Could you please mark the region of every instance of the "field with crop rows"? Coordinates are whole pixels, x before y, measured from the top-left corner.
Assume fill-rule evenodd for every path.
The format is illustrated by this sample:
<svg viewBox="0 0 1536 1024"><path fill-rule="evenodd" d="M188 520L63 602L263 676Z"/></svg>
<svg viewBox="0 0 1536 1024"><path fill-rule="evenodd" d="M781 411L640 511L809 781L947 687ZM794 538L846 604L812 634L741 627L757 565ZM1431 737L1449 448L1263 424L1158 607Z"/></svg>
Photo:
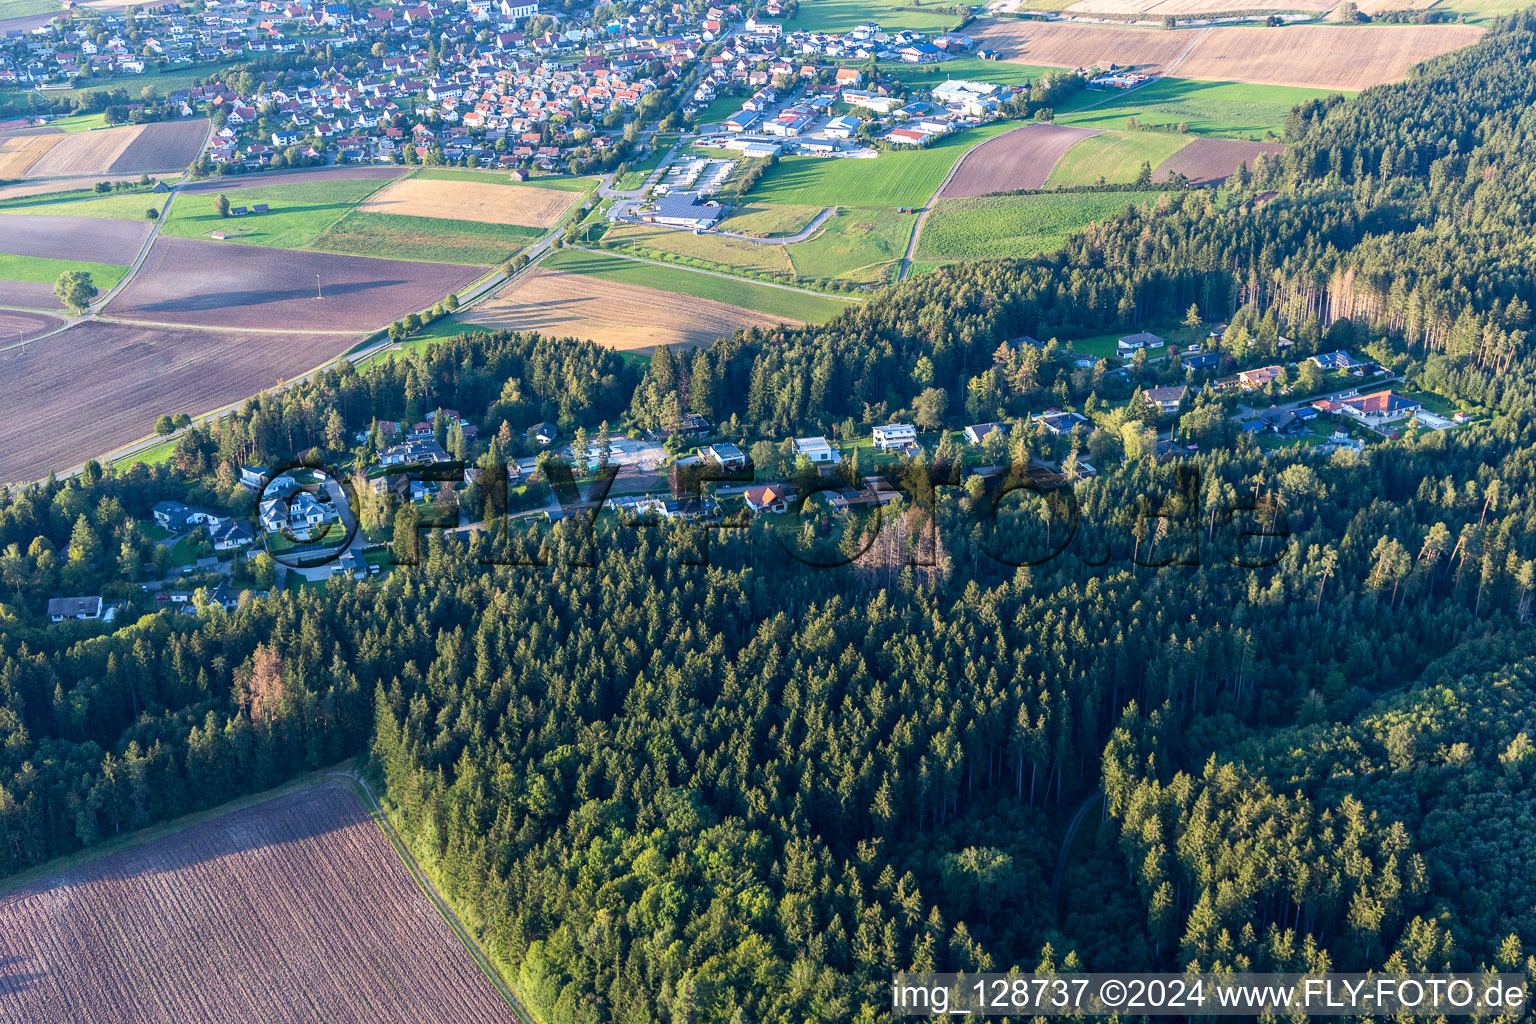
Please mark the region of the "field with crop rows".
<svg viewBox="0 0 1536 1024"><path fill-rule="evenodd" d="M943 181L952 166L972 146L1018 125L1011 123L995 123L951 135L925 149L884 152L874 159L788 157L767 172L749 195L749 201L827 206L924 206Z"/></svg>
<svg viewBox="0 0 1536 1024"><path fill-rule="evenodd" d="M396 1021L418 1024L500 1024L515 1021L512 1012L414 880L354 793L330 783L281 796L0 896L0 1020L45 1024L222 1024L238 1020L282 1024L357 1024Z"/></svg>
<svg viewBox="0 0 1536 1024"><path fill-rule="evenodd" d="M1153 201L1161 192L1048 193L1028 196L940 200L924 223L917 254L921 259L943 261L1019 258L1059 248L1067 237L1091 222L1113 216L1129 205Z"/></svg>
<svg viewBox="0 0 1536 1024"><path fill-rule="evenodd" d="M444 263L454 262L489 265L503 261L517 250L543 234L541 229L510 225L488 224L472 221L372 213L356 211L345 216L312 241L310 248L319 251Z"/></svg>

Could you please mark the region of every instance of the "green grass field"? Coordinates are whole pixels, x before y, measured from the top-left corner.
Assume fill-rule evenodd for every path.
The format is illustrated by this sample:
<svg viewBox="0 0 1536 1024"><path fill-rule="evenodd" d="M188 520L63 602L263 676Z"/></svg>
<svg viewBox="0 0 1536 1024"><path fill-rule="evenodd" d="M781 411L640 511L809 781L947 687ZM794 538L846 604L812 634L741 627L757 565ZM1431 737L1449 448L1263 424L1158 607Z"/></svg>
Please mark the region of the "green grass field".
<svg viewBox="0 0 1536 1024"><path fill-rule="evenodd" d="M240 61L230 60L170 68L164 71L148 70L141 74L89 80L76 88L47 93L47 97L77 100L89 92L120 87L128 90L134 100L138 99L143 88L152 88L161 95L205 81L213 72L231 67Z"/></svg>
<svg viewBox="0 0 1536 1024"><path fill-rule="evenodd" d="M62 13L60 0L0 0L0 20L11 19L52 12Z"/></svg>
<svg viewBox="0 0 1536 1024"><path fill-rule="evenodd" d="M626 191L641 188L649 176L672 149L672 144L660 145L658 139L658 144L654 145L652 151L638 161L628 163L626 172L615 180L613 187L617 190Z"/></svg>
<svg viewBox="0 0 1536 1024"><path fill-rule="evenodd" d="M1111 95L1106 102L1103 92L1086 91L1056 111L1056 123L1085 127L1110 129L1123 128L1130 117L1148 125L1187 125L1192 134L1259 140L1267 130L1281 135L1289 110L1305 100L1328 96L1337 90L1174 79L1164 79L1124 94Z"/></svg>
<svg viewBox="0 0 1536 1024"><path fill-rule="evenodd" d="M608 254L564 248L539 265L545 269L585 275L717 301L778 316L809 322L824 322L849 307L850 302L761 284L632 260Z"/></svg>
<svg viewBox="0 0 1536 1024"><path fill-rule="evenodd" d="M93 130L106 127L105 113L100 112L69 115L49 121L49 126L70 133Z"/></svg>
<svg viewBox="0 0 1536 1024"><path fill-rule="evenodd" d="M960 21L952 2L912 0L801 0L796 16L786 29L816 32L843 33L862 23L874 21L887 31L906 29L927 32L943 32Z"/></svg>
<svg viewBox="0 0 1536 1024"><path fill-rule="evenodd" d="M1462 14L1468 23L1479 24L1488 22L1497 17L1510 14L1529 6L1528 0L1440 0L1434 6L1434 11L1447 11Z"/></svg>
<svg viewBox="0 0 1536 1024"><path fill-rule="evenodd" d="M215 211L215 192L178 195L161 230L169 236L199 239L216 230L231 232L231 241L280 248L300 249L309 247L365 198L390 182L379 179L328 179L242 189L230 196L231 204L249 207L261 203L269 204L270 212L237 218L221 218Z"/></svg>
<svg viewBox="0 0 1536 1024"><path fill-rule="evenodd" d="M1056 164L1046 182L1046 187L1065 187L1103 183L1129 183L1135 181L1143 161L1155 170L1159 164L1192 141L1189 136L1150 132L1107 132L1085 138L1071 146Z"/></svg>
<svg viewBox="0 0 1536 1024"><path fill-rule="evenodd" d="M77 270L87 271L100 292L104 293L117 284L126 273L128 267L112 264L84 262L13 255L0 253L0 280L23 282L53 283L64 271Z"/></svg>
<svg viewBox="0 0 1536 1024"><path fill-rule="evenodd" d="M602 240L603 247L645 256L649 253L672 253L708 263L727 272L737 270L766 275L777 275L787 278L793 275L793 268L783 246L761 244L709 234L695 235L688 231L643 224L616 224L609 227Z"/></svg>
<svg viewBox="0 0 1536 1024"><path fill-rule="evenodd" d="M1116 215L1128 205L1153 201L1161 192L1108 192L1044 194L1025 196L939 200L925 222L916 255L921 259L942 261L1019 258L1060 248L1066 238L1091 222Z"/></svg>
<svg viewBox="0 0 1536 1024"><path fill-rule="evenodd" d="M22 197L0 203L0 214L61 216L127 220L145 220L148 207L163 209L167 196L148 191L98 196L90 190L78 190L74 192Z"/></svg>
<svg viewBox="0 0 1536 1024"><path fill-rule="evenodd" d="M766 238L793 235L806 227L823 209L818 206L748 204L737 208L730 216L719 222L719 228L726 231Z"/></svg>
<svg viewBox="0 0 1536 1024"><path fill-rule="evenodd" d="M720 123L740 110L744 101L744 97L740 96L727 95L718 97L696 113L694 117L694 123L700 125Z"/></svg>
<svg viewBox="0 0 1536 1024"><path fill-rule="evenodd" d="M766 173L748 197L754 202L831 206L924 206L955 163L972 146L1018 125L1013 122L1000 122L958 132L924 149L883 152L875 159L788 157Z"/></svg>
<svg viewBox="0 0 1536 1024"><path fill-rule="evenodd" d="M882 77L888 76L912 89L929 89L950 80L974 80L1012 86L1020 86L1032 82L1048 71L1058 73L1063 69L962 57L942 61L936 64L919 65L880 63L879 68ZM867 62L847 61L846 65L862 69Z"/></svg>
<svg viewBox="0 0 1536 1024"><path fill-rule="evenodd" d="M488 266L499 263L545 232L541 229L467 221L354 211L334 223L307 247L314 250L420 261Z"/></svg>
<svg viewBox="0 0 1536 1024"><path fill-rule="evenodd" d="M886 280L894 266L904 255L916 215L899 213L893 209L864 207L841 210L808 239L785 247L797 277L808 280L840 280L861 283L879 283Z"/></svg>

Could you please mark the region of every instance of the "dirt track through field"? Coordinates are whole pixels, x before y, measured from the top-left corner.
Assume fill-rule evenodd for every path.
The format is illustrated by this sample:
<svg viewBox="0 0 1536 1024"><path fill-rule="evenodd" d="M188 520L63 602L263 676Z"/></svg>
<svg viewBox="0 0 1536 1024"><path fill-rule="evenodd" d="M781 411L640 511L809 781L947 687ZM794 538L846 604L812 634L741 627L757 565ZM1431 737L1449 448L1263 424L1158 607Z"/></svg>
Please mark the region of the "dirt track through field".
<svg viewBox="0 0 1536 1024"><path fill-rule="evenodd" d="M966 154L945 185L939 198L967 198L994 192L1041 188L1061 157L1074 143L1099 132L1095 130L1048 124L1032 124L1002 134L981 144Z"/></svg>
<svg viewBox="0 0 1536 1024"><path fill-rule="evenodd" d="M361 1024L387 1021L417 1024L511 1024L512 1012L413 879L353 791L329 784L283 796L0 897L0 958L9 980L0 984L0 1019L42 1024L141 1024L261 1021L267 1024Z"/></svg>
<svg viewBox="0 0 1536 1024"><path fill-rule="evenodd" d="M110 316L133 320L252 329L317 330L363 330L376 328L429 306L472 283L484 271L478 267L338 255L161 236L157 238L139 272L105 310Z"/></svg>
<svg viewBox="0 0 1536 1024"><path fill-rule="evenodd" d="M1175 172L1183 173L1191 184L1212 184L1221 182L1234 173L1244 161L1251 171L1260 154L1275 155L1284 152L1285 146L1275 143L1263 143L1235 140L1201 138L1194 140L1160 164L1154 172L1154 180L1162 181Z"/></svg>
<svg viewBox="0 0 1536 1024"><path fill-rule="evenodd" d="M463 320L483 326L589 340L622 351L649 351L659 344L689 347L707 344L744 326L770 327L785 319L711 300L582 275L536 269L476 306Z"/></svg>
<svg viewBox="0 0 1536 1024"><path fill-rule="evenodd" d="M201 414L247 397L315 367L354 345L356 338L344 336L182 330L95 322L81 324L18 350L6 317L36 316L28 335L56 325L54 318L0 311L0 380L4 380L8 414L0 419L0 481L32 480L65 469L150 433L158 414L167 413Z"/></svg>
<svg viewBox="0 0 1536 1024"><path fill-rule="evenodd" d="M1224 26L1207 29L1175 31L1079 24L996 20L972 25L967 31L983 46L997 48L1006 61L1076 68L1105 61L1161 72L1176 62L1178 78L1357 90L1401 79L1414 63L1474 43L1485 30L1465 25L1357 26L1300 25L1275 28Z"/></svg>
<svg viewBox="0 0 1536 1024"><path fill-rule="evenodd" d="M92 218L38 215L9 217L0 228L0 252L31 257L129 265L139 252L152 227L148 221L126 221Z"/></svg>
<svg viewBox="0 0 1536 1024"><path fill-rule="evenodd" d="M386 187L358 207L360 212L414 216L544 228L552 227L560 218L583 198L583 193L518 185L450 180L404 178Z"/></svg>
<svg viewBox="0 0 1536 1024"><path fill-rule="evenodd" d="M318 168L306 170L269 172L233 175L186 183L180 191L186 193L226 192L238 189L334 180L371 179L388 179L400 177L408 172L409 168L398 166L346 166L334 168Z"/></svg>

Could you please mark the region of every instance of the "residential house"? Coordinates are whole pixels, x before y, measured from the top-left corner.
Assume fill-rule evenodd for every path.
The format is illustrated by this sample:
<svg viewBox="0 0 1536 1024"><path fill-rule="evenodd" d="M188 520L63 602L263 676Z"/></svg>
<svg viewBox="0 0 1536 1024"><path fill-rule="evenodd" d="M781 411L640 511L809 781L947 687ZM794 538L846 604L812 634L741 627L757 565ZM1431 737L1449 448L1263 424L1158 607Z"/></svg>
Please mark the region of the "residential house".
<svg viewBox="0 0 1536 1024"><path fill-rule="evenodd" d="M47 609L50 621L56 623L69 619L74 620L93 620L101 618L102 602L101 596L91 596L87 597L50 598Z"/></svg>
<svg viewBox="0 0 1536 1024"><path fill-rule="evenodd" d="M429 433L427 437L408 441L384 449L379 453L380 465L385 466L445 462L450 460L448 454Z"/></svg>
<svg viewBox="0 0 1536 1024"><path fill-rule="evenodd" d="M1052 408L1032 417L1032 422L1037 422L1049 433L1056 436L1071 432L1078 425L1090 426L1092 422L1081 413L1064 411L1056 408Z"/></svg>
<svg viewBox="0 0 1536 1024"><path fill-rule="evenodd" d="M1143 398L1149 407L1156 409L1161 414L1177 413L1188 389L1184 384L1175 386L1146 389L1142 393Z"/></svg>
<svg viewBox="0 0 1536 1024"><path fill-rule="evenodd" d="M972 445L981 445L989 434L994 431L999 431L1005 439L1009 432L1008 424L997 422L988 423L975 424L965 427L964 435L968 443Z"/></svg>
<svg viewBox="0 0 1536 1024"><path fill-rule="evenodd" d="M209 529L210 537L215 551L226 551L247 547L255 543L256 536L245 523L230 519Z"/></svg>
<svg viewBox="0 0 1536 1024"><path fill-rule="evenodd" d="M551 444L559 435L559 429L555 424L545 421L533 425L526 433L527 437L544 446Z"/></svg>
<svg viewBox="0 0 1536 1024"><path fill-rule="evenodd" d="M182 533L196 526L215 526L229 517L205 509L195 508L176 501L160 501L153 506L152 513L156 523L162 528L173 533Z"/></svg>
<svg viewBox="0 0 1536 1024"><path fill-rule="evenodd" d="M744 492L743 498L746 506L752 511L780 514L788 511L789 502L787 489L781 484L769 484L761 487L750 488Z"/></svg>
<svg viewBox="0 0 1536 1024"><path fill-rule="evenodd" d="M829 444L825 437L818 436L795 439L794 444L795 453L797 458L803 456L816 465L836 464L841 462L841 456L838 450Z"/></svg>
<svg viewBox="0 0 1536 1024"><path fill-rule="evenodd" d="M1241 371L1237 375L1238 385L1245 390L1259 390L1273 383L1282 372L1282 367L1274 365L1249 370Z"/></svg>
<svg viewBox="0 0 1536 1024"><path fill-rule="evenodd" d="M917 434L915 427L909 424L890 424L873 428L873 446L883 452L907 449L916 445Z"/></svg>
<svg viewBox="0 0 1536 1024"><path fill-rule="evenodd" d="M1142 349L1157 349L1165 346L1165 340L1161 337L1150 332L1143 331L1120 338L1117 343L1117 354L1122 358L1130 356L1136 351Z"/></svg>
<svg viewBox="0 0 1536 1024"><path fill-rule="evenodd" d="M725 470L730 470L744 468L747 462L747 456L735 445L730 443L722 442L701 449L700 456L706 460L712 462Z"/></svg>
<svg viewBox="0 0 1536 1024"><path fill-rule="evenodd" d="M1369 394L1339 399L1329 402L1314 403L1314 407L1324 411L1338 412L1370 425L1376 425L1398 421L1418 413L1422 407L1421 403L1388 390Z"/></svg>
<svg viewBox="0 0 1536 1024"><path fill-rule="evenodd" d="M1363 371L1364 363L1355 359L1347 352L1343 350L1337 350L1332 352L1319 354L1311 357L1310 361L1323 370L1338 370L1357 374Z"/></svg>

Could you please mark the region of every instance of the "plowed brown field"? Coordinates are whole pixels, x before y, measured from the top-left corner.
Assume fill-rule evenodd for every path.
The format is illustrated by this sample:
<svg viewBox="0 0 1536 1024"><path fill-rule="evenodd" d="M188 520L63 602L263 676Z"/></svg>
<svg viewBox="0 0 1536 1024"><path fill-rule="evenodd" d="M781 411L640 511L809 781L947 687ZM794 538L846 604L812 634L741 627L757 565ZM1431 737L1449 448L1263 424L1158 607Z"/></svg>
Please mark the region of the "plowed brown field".
<svg viewBox="0 0 1536 1024"><path fill-rule="evenodd" d="M1193 184L1209 184L1223 181L1237 170L1241 163L1246 162L1251 170L1258 156L1262 154L1274 155L1283 152L1285 147L1279 144L1219 139L1202 139L1194 140L1159 165L1154 173L1154 180L1162 181L1174 172L1180 172Z"/></svg>
<svg viewBox="0 0 1536 1024"><path fill-rule="evenodd" d="M1099 133L1094 130L1048 124L1032 124L1005 133L983 143L965 155L943 188L939 198L969 198L995 192L1039 188L1044 185L1052 169L1067 149L1082 139Z"/></svg>
<svg viewBox="0 0 1536 1024"><path fill-rule="evenodd" d="M20 314L0 311L0 377L7 402L7 414L0 418L0 481L28 481L43 478L51 470L64 470L151 433L156 417L163 413L201 414L240 400L311 369L354 345L354 336L182 330L96 322L84 323L20 349L15 346L15 332L22 327L28 337L58 322L41 314ZM37 321L11 323L8 317L35 316Z"/></svg>
<svg viewBox="0 0 1536 1024"><path fill-rule="evenodd" d="M109 314L127 319L254 329L345 330L376 328L431 305L475 280L483 271L477 267L338 255L161 236L156 239L141 269L107 308Z"/></svg>
<svg viewBox="0 0 1536 1024"><path fill-rule="evenodd" d="M353 793L336 785L324 785L274 799L0 897L0 1020L45 1024L226 1024L237 1020L281 1024L408 1022L415 1024L508 1024L516 1018L401 863L390 844Z"/></svg>
<svg viewBox="0 0 1536 1024"><path fill-rule="evenodd" d="M618 350L650 351L660 344L688 347L707 344L744 326L768 327L785 321L781 318L711 300L582 275L536 269L461 317L465 322L482 326L591 340Z"/></svg>

